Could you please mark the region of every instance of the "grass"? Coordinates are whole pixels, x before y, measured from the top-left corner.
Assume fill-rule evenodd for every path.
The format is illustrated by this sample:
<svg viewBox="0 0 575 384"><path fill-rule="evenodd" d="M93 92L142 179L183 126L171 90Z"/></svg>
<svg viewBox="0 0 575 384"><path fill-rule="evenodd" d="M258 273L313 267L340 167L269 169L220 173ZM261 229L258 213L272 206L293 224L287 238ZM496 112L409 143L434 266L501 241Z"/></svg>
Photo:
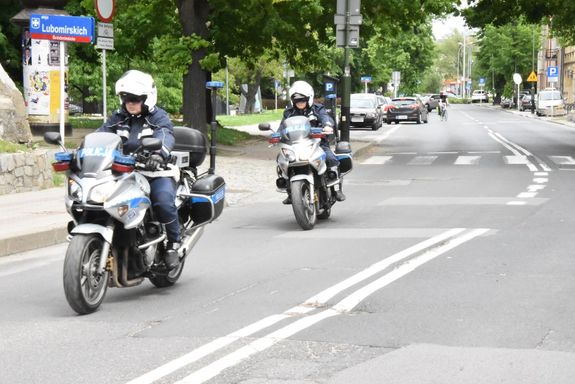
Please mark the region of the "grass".
<svg viewBox="0 0 575 384"><path fill-rule="evenodd" d="M52 177L53 185L54 187L58 187L63 186L66 180L66 177L64 173L52 172Z"/></svg>
<svg viewBox="0 0 575 384"><path fill-rule="evenodd" d="M83 117L70 116L69 121L73 129L75 128L84 129L96 129L100 127L103 123L103 119L101 117L97 118L89 118Z"/></svg>
<svg viewBox="0 0 575 384"><path fill-rule="evenodd" d="M12 153L25 152L29 152L29 148L24 145L22 145L5 141L1 140L0 141L0 153Z"/></svg>
<svg viewBox="0 0 575 384"><path fill-rule="evenodd" d="M250 125L278 120L281 120L283 115L283 109L276 110L270 111L265 111L258 114L242 115L230 116L226 115L218 116L217 120L222 126L226 127L230 127L246 125Z"/></svg>

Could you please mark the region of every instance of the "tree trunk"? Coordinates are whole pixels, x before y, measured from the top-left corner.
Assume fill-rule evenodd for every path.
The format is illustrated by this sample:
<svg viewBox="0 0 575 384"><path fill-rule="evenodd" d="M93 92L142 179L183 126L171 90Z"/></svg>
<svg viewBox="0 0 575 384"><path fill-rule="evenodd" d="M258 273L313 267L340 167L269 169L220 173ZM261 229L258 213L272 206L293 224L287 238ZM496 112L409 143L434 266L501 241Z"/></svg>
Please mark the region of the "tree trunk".
<svg viewBox="0 0 575 384"><path fill-rule="evenodd" d="M208 93L206 90L206 83L211 77L209 73L201 68L200 64L200 60L204 58L206 54L205 49L200 49L192 54L193 61L183 79L183 109L182 107L184 125L192 127L201 131L207 134L207 122L209 121L208 110ZM178 0L178 6L180 21L183 28L183 34L187 36L195 34L207 40L209 33L207 26L208 18L210 11L208 0Z"/></svg>
<svg viewBox="0 0 575 384"><path fill-rule="evenodd" d="M245 107L243 112L246 114L254 113L255 108L255 104L257 92L260 86L262 74L261 69L256 69L256 70L254 83L247 84L247 91L240 87L242 95L246 98L246 102Z"/></svg>

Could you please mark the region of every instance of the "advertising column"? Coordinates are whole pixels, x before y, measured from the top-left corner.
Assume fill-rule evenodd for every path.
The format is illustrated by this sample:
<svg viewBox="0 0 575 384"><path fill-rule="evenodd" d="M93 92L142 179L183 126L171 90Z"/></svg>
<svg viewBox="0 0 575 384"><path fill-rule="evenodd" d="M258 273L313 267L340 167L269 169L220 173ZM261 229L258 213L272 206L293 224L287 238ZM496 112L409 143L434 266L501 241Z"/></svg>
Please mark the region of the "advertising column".
<svg viewBox="0 0 575 384"><path fill-rule="evenodd" d="M65 106L66 117L68 113L67 78L68 69L66 55L61 59L60 54L60 46L61 42L48 40L32 39L29 30L25 29L23 36L23 79L24 97L33 134L40 134L47 130L52 130L58 126L59 122L60 90L60 60L64 59L65 73ZM70 129L69 124L65 124L67 133Z"/></svg>

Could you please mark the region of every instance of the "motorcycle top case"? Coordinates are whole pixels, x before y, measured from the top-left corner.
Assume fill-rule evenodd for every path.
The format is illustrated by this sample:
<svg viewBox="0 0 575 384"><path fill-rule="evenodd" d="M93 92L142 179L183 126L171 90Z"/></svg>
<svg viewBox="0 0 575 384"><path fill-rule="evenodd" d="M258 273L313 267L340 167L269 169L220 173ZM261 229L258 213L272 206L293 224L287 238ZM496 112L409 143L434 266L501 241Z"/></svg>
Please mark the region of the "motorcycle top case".
<svg viewBox="0 0 575 384"><path fill-rule="evenodd" d="M191 206L191 217L194 223L194 226L210 222L218 218L223 211L225 198L225 181L221 176L209 174L199 178L192 186L190 202Z"/></svg>
<svg viewBox="0 0 575 384"><path fill-rule="evenodd" d="M187 127L175 126L174 131L175 145L172 151L172 156L176 157L178 166L182 168L189 167L196 167L202 164L206 156L208 145L207 137L201 132L195 129Z"/></svg>

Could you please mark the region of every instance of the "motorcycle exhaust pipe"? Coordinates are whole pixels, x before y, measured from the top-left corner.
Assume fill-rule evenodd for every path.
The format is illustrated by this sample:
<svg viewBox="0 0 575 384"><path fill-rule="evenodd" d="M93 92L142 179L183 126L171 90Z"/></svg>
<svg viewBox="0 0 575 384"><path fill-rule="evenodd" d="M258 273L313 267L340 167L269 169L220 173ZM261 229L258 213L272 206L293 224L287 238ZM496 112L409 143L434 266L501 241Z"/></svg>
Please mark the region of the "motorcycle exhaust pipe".
<svg viewBox="0 0 575 384"><path fill-rule="evenodd" d="M187 235L183 238L182 244L180 248L180 258L186 257L189 252L195 245L203 233L204 229L204 226L200 226L200 227L193 229L191 234Z"/></svg>
<svg viewBox="0 0 575 384"><path fill-rule="evenodd" d="M144 249L149 247L150 246L158 243L161 242L166 239L166 234L163 234L163 235L147 243L138 246L138 249Z"/></svg>

